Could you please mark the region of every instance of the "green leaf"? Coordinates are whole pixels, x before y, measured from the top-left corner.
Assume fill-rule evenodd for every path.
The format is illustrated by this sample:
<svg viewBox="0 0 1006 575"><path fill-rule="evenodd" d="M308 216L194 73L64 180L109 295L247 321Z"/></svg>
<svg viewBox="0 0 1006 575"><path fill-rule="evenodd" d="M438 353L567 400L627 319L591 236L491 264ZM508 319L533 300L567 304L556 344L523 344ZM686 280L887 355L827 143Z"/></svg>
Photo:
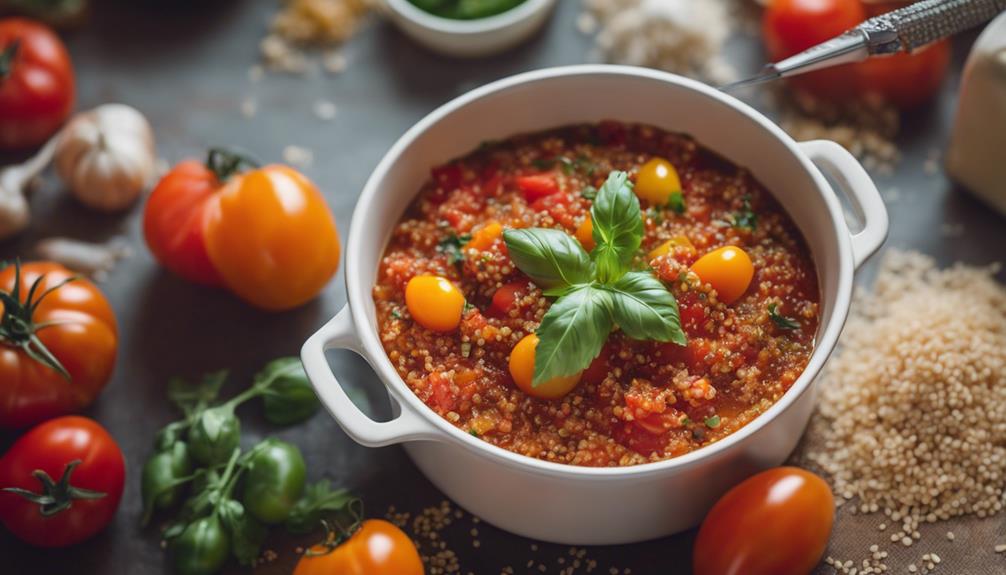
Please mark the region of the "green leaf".
<svg viewBox="0 0 1006 575"><path fill-rule="evenodd" d="M542 288L569 286L588 283L592 278L594 271L590 258L578 241L568 234L560 230L543 228L506 229L503 235L511 259L517 267Z"/></svg>
<svg viewBox="0 0 1006 575"><path fill-rule="evenodd" d="M319 527L325 514L344 511L355 497L345 489L332 490L328 479L324 479L306 486L302 496L293 507L286 522L286 529L292 533L307 533Z"/></svg>
<svg viewBox="0 0 1006 575"><path fill-rule="evenodd" d="M596 199L598 192L597 188L591 185L588 185L581 189L580 195L584 198L588 200L592 200Z"/></svg>
<svg viewBox="0 0 1006 575"><path fill-rule="evenodd" d="M706 426L712 429L718 428L721 423L721 418L717 415L713 415L712 417L706 418L704 422Z"/></svg>
<svg viewBox="0 0 1006 575"><path fill-rule="evenodd" d="M471 239L471 234L466 234L458 235L452 232L447 237L440 241L437 247L437 251L446 255L448 264L452 265L461 264L464 260L463 248Z"/></svg>
<svg viewBox="0 0 1006 575"><path fill-rule="evenodd" d="M290 425L307 420L319 409L320 403L307 376L300 359L296 357L285 357L271 361L254 378L254 385L262 389L265 419L277 425Z"/></svg>
<svg viewBox="0 0 1006 575"><path fill-rule="evenodd" d="M266 527L245 511L244 506L238 501L231 499L222 502L219 511L219 515L222 523L229 535L232 553L241 565L249 565L259 556L261 546L267 535Z"/></svg>
<svg viewBox="0 0 1006 575"><path fill-rule="evenodd" d="M782 315L777 312L777 304L773 303L768 305L768 309L770 318L779 329L786 330L792 330L799 329L802 325L797 321Z"/></svg>
<svg viewBox="0 0 1006 575"><path fill-rule="evenodd" d="M613 283L629 270L631 262L641 244L643 233L643 225L639 201L632 189L626 172L613 171L599 191L591 209L593 228L593 235L596 245L591 254L595 262L597 278L604 283Z"/></svg>
<svg viewBox="0 0 1006 575"><path fill-rule="evenodd" d="M535 353L535 367L532 385L536 386L553 378L572 375L586 368L600 352L612 328L610 293L592 284L577 287L553 303L543 318L537 333L539 340Z"/></svg>
<svg viewBox="0 0 1006 575"><path fill-rule="evenodd" d="M648 272L629 272L623 276L613 285L608 287L611 294L613 320L632 339L673 342L683 346L687 343L686 337L681 327L677 304L674 297L658 279Z"/></svg>
<svg viewBox="0 0 1006 575"><path fill-rule="evenodd" d="M671 193L668 200L668 206L671 210L680 215L684 213L686 209L684 198L682 191L678 190Z"/></svg>
<svg viewBox="0 0 1006 575"><path fill-rule="evenodd" d="M174 377L169 381L167 394L170 401L187 414L201 406L205 407L216 399L222 386L228 375L227 370L222 370L205 374L198 384L191 384L180 378Z"/></svg>
<svg viewBox="0 0 1006 575"><path fill-rule="evenodd" d="M756 229L758 220L757 214L752 210L750 202L750 196L744 196L742 209L731 216L731 223L733 227L740 229L745 229L753 231Z"/></svg>

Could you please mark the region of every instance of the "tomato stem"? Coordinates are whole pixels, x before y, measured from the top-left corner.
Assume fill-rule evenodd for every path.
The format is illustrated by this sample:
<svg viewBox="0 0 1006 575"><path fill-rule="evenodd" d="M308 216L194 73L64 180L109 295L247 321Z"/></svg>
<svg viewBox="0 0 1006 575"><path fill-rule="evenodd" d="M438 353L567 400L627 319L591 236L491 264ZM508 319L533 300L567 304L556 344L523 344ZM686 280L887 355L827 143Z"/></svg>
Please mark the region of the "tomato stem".
<svg viewBox="0 0 1006 575"><path fill-rule="evenodd" d="M106 493L76 487L70 484L70 478L74 470L83 461L76 459L66 464L62 475L58 481L54 481L44 470L38 469L31 474L42 484L42 493L36 493L25 489L10 487L1 490L18 495L40 506L39 511L43 516L49 517L71 508L73 500L77 499L92 500L106 497Z"/></svg>
<svg viewBox="0 0 1006 575"><path fill-rule="evenodd" d="M46 276L42 274L32 283L22 303L21 298L21 270L20 259L14 262L15 272L13 287L9 292L0 290L0 302L4 307L3 314L0 318L0 343L19 348L30 358L56 371L67 381L71 380L70 374L60 362L37 336L38 331L66 322L33 322L33 316L42 300L58 289L78 279L78 276L72 276L38 293Z"/></svg>
<svg viewBox="0 0 1006 575"><path fill-rule="evenodd" d="M248 169L259 168L259 162L247 154L235 150L222 148L211 148L208 153L206 165L215 175L220 182L225 182L231 177Z"/></svg>
<svg viewBox="0 0 1006 575"><path fill-rule="evenodd" d="M363 503L361 499L357 498L353 498L347 505L346 509L350 514L352 521L348 527L344 527L339 523L337 519L332 519L338 531L325 519L320 520L325 531L325 537L323 541L317 545L308 548L305 552L305 556L319 556L329 554L351 537L361 528L363 521ZM319 545L325 548L321 551L316 551L312 548Z"/></svg>
<svg viewBox="0 0 1006 575"><path fill-rule="evenodd" d="M14 60L20 47L20 39L15 39L6 46L0 54L0 80L5 79L10 73L13 67Z"/></svg>

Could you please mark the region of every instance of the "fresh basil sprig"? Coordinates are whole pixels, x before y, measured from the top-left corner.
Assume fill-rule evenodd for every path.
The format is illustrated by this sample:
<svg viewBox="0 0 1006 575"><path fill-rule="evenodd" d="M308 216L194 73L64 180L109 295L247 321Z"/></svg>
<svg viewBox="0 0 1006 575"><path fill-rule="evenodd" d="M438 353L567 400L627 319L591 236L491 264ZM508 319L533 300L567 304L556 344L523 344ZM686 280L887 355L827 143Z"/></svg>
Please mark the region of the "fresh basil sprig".
<svg viewBox="0 0 1006 575"><path fill-rule="evenodd" d="M630 271L632 261L641 246L643 229L640 206L625 172L614 171L598 191L591 211L595 247L589 256L577 241L563 231L544 228L505 230L504 237L510 256L518 268L544 289L545 295L558 298L547 311L537 331L539 340L535 355L534 386L558 377L572 375L586 368L599 354L612 329L616 324L631 338L685 344L686 338L681 326L675 298L657 278L647 271Z"/></svg>

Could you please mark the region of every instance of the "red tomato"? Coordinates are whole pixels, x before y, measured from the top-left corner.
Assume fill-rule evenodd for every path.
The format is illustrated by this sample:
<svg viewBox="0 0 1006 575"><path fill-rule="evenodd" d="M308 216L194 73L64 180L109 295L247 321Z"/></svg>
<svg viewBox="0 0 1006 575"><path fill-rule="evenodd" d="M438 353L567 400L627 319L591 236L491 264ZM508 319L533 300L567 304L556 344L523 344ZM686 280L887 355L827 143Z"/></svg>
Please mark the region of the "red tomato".
<svg viewBox="0 0 1006 575"><path fill-rule="evenodd" d="M115 364L118 340L115 315L108 302L95 285L85 279L77 278L62 265L46 262L9 266L0 272L0 295L8 305L0 304L0 428L21 428L54 417L76 411L90 404L109 381ZM31 335L55 358L55 363L39 362L38 345L32 343ZM26 301L32 286L38 282L30 304ZM26 346L35 353L34 357L26 351Z"/></svg>
<svg viewBox="0 0 1006 575"><path fill-rule="evenodd" d="M44 25L22 18L0 19L0 148L9 149L32 147L42 143L55 133L71 112L75 95L74 74L66 48L53 31Z"/></svg>
<svg viewBox="0 0 1006 575"><path fill-rule="evenodd" d="M553 174L535 174L537 175L521 176L516 179L517 186L524 195L528 203L532 203L539 199L559 192L558 182Z"/></svg>
<svg viewBox="0 0 1006 575"><path fill-rule="evenodd" d="M206 207L222 185L215 173L201 162L190 160L179 163L160 180L148 198L144 212L144 234L148 245L155 258L165 267L183 278L196 283L207 285L221 285L222 281L207 254L205 238Z"/></svg>
<svg viewBox="0 0 1006 575"><path fill-rule="evenodd" d="M792 79L794 85L820 97L838 99L873 92L900 108L912 108L928 101L940 89L949 64L951 48L948 41L943 41L913 53L872 59L858 64L842 66L806 74ZM867 18L904 6L904 2L872 2L867 4L859 0L772 0L763 17L763 35L765 44L772 58L777 61L816 45L857 25Z"/></svg>
<svg viewBox="0 0 1006 575"><path fill-rule="evenodd" d="M719 500L706 517L695 541L693 558L695 575L806 575L814 569L826 548L833 523L835 507L831 491L826 482L813 473L795 467L780 467L757 474L734 487Z"/></svg>
<svg viewBox="0 0 1006 575"><path fill-rule="evenodd" d="M503 285L494 292L490 306L487 312L491 317L505 317L513 306L518 292L526 295L530 292L529 283L526 279L520 281L516 281Z"/></svg>
<svg viewBox="0 0 1006 575"><path fill-rule="evenodd" d="M266 310L282 310L299 306L316 296L336 271L341 253L335 222L322 195L310 181L290 167L274 165L248 170L249 163L227 152L212 151L206 166L190 160L179 164L158 183L147 202L144 215L144 235L154 256L164 266L190 281L211 285L223 285L249 303Z"/></svg>
<svg viewBox="0 0 1006 575"><path fill-rule="evenodd" d="M763 39L772 61L779 61L832 38L857 25L867 18L860 0L771 0L763 16ZM820 96L837 99L855 94L856 86L854 68L846 65L801 75L792 79L795 86Z"/></svg>
<svg viewBox="0 0 1006 575"><path fill-rule="evenodd" d="M422 561L411 539L399 528L387 521L378 519L363 521L359 528L349 539L333 548L326 544L315 545L299 561L292 575L423 575L424 571Z"/></svg>
<svg viewBox="0 0 1006 575"><path fill-rule="evenodd" d="M91 419L78 416L67 416L50 420L32 429L16 441L0 460L0 520L11 533L29 544L41 547L63 547L84 541L102 530L113 519L123 492L125 477L125 462L119 446L103 427ZM53 496L54 502L41 504L30 500L31 494ZM47 489L41 478L43 474L56 483L56 489Z"/></svg>

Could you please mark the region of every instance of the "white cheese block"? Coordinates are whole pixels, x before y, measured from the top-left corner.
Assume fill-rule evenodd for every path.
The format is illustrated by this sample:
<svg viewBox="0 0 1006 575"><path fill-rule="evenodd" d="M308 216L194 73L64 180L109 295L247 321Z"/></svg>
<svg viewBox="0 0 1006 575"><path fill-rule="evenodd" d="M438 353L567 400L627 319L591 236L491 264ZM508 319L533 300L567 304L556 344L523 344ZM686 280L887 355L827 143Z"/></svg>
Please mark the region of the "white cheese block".
<svg viewBox="0 0 1006 575"><path fill-rule="evenodd" d="M978 38L967 61L963 75L958 109L947 156L947 171L953 179L1006 215L1006 12L990 23Z"/></svg>

